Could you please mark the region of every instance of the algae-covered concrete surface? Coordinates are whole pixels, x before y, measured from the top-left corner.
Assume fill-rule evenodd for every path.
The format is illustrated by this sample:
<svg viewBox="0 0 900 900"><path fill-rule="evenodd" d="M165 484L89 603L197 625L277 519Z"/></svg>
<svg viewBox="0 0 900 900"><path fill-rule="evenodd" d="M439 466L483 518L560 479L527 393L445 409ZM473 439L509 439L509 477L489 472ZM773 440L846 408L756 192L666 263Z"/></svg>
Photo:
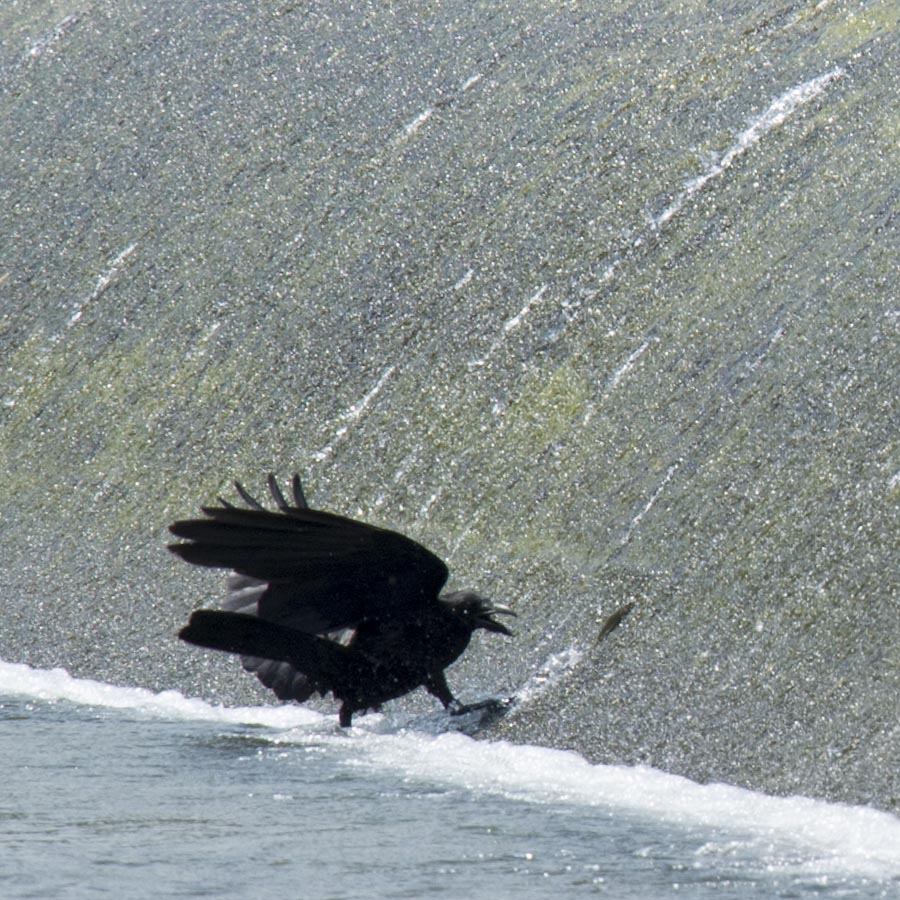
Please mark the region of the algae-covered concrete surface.
<svg viewBox="0 0 900 900"><path fill-rule="evenodd" d="M165 525L242 481L259 491L266 472L302 472L313 504L407 531L450 561L454 586L473 586L519 609L515 642L486 635L449 676L463 697L515 689L525 698L494 735L576 749L595 761L644 762L697 779L900 807L900 593L898 589L900 149L898 6L893 2L501 4L6 2L0 10L0 597L0 657L104 680L180 690L236 703L265 697L233 660L178 645L173 635L194 605L215 599L222 579L189 569L164 551ZM625 601L637 601L624 625L597 645L598 622Z"/></svg>

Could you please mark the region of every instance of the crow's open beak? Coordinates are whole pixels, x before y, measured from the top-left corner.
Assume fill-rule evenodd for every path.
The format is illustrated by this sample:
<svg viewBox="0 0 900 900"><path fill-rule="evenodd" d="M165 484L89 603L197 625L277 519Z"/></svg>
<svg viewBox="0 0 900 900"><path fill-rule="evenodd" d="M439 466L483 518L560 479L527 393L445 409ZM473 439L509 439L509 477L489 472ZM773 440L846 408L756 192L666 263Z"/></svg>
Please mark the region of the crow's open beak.
<svg viewBox="0 0 900 900"><path fill-rule="evenodd" d="M503 624L492 618L494 614L508 615L516 617L517 613L513 610L504 606L492 604L484 610L482 615L479 618L479 625L486 630L507 635L513 637L513 633Z"/></svg>

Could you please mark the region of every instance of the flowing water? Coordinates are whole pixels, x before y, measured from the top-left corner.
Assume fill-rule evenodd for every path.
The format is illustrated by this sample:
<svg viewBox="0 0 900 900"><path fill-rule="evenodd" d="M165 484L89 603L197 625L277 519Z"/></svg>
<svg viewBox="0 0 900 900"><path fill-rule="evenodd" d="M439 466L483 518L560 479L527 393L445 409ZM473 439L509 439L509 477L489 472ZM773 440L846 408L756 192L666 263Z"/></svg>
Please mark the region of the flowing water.
<svg viewBox="0 0 900 900"><path fill-rule="evenodd" d="M220 596L222 581L179 565L164 549L166 525L243 481L257 491L267 471L303 474L312 504L408 533L448 561L455 581L517 608L517 640L476 642L450 675L454 691L509 690L553 659L571 662L568 676L490 735L762 789L871 804L897 813L900 783L898 620L900 448L897 442L900 222L900 5L894 0L544 2L248 3L244 0L8 0L0 5L0 407L0 657L108 682L248 704L260 696L235 661L189 650L172 637L194 606ZM37 705L15 732L19 760L48 716L57 718L49 748L90 748L105 783L117 771L104 751L112 745L140 776L128 792L112 781L102 791L139 809L170 786L133 757L167 734L166 752L199 791L195 759L215 774L253 751L241 725L95 711L97 696L74 707ZM264 755L274 785L294 797L321 748L323 770L380 792L396 755L430 759L423 785L463 751L439 737L431 755L391 719L338 739L320 719L286 739L276 728L255 731ZM479 758L478 778L455 774L449 784L471 807L554 819L562 801L493 782L513 764ZM602 863L598 808L569 785L565 820L591 839L572 870ZM173 826L171 844L190 855L198 884L235 877L221 867L203 875L200 848ZM77 833L47 849L38 870L48 876L66 855L88 865ZM632 600L637 609L615 640L595 645L599 620ZM526 765L526 788L576 764L569 756ZM346 879L366 853L343 838L332 849ZM273 836L322 833L322 816L273 830ZM480 863L465 886L445 875L454 892L495 886ZM500 858L537 874L550 862L519 860L508 841ZM400 849L376 855L395 886ZM294 862L279 869L292 884L309 868ZM450 736L473 754L497 749ZM82 814L78 804L59 803L54 815ZM178 857L154 829L161 858ZM279 816L311 805L278 801ZM31 803L45 797L19 774ZM647 795L645 782L611 800ZM362 778L355 763L380 759ZM554 834L544 821L523 834Z"/></svg>
<svg viewBox="0 0 900 900"><path fill-rule="evenodd" d="M894 897L900 895L900 820L885 812L794 797L778 798L723 785L702 785L649 768L591 765L575 753L480 740L449 730L445 716L367 716L345 733L332 717L298 707L220 707L181 694L74 679L65 672L0 662L0 751L5 762L6 784L0 798L0 896L5 898L172 897L398 898L402 897L495 898L599 895L619 898L688 897Z"/></svg>

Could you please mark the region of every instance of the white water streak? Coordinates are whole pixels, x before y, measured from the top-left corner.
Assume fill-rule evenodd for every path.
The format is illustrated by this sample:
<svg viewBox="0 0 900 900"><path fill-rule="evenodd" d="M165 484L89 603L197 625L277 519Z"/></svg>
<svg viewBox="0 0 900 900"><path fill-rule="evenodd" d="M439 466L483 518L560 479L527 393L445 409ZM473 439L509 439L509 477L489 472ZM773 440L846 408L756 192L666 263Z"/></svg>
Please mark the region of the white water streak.
<svg viewBox="0 0 900 900"><path fill-rule="evenodd" d="M420 508L416 518L419 519L426 518L434 504L439 500L443 493L443 488L439 488L437 491L433 492L430 496Z"/></svg>
<svg viewBox="0 0 900 900"><path fill-rule="evenodd" d="M460 277L458 281L453 286L453 290L460 290L471 282L474 275L474 269L468 269L464 275Z"/></svg>
<svg viewBox="0 0 900 900"><path fill-rule="evenodd" d="M478 73L468 78L463 84L461 88L463 93L469 90L479 83L483 78L483 73Z"/></svg>
<svg viewBox="0 0 900 900"><path fill-rule="evenodd" d="M774 99L763 113L753 119L745 130L739 134L731 147L703 173L684 183L683 188L665 210L649 222L649 229L629 230L621 232L621 244L611 252L611 261L599 278L596 289L612 280L629 257L630 253L642 247L652 232L661 230L680 212L686 202L729 169L735 162L769 133L780 126L802 107L816 98L828 87L847 73L842 67L835 68L790 89ZM521 313L506 323L500 335L483 356L468 362L470 368L483 367L502 344L504 338L530 308L531 300ZM545 290L544 285L533 300L539 299ZM588 421L594 412L591 407L585 416Z"/></svg>
<svg viewBox="0 0 900 900"><path fill-rule="evenodd" d="M132 243L115 257L107 270L98 277L95 287L91 294L77 305L67 324L67 329L71 328L81 319L86 308L106 292L117 276L130 256L137 250L137 243Z"/></svg>
<svg viewBox="0 0 900 900"><path fill-rule="evenodd" d="M631 353L623 363L617 368L609 379L600 399L601 404L621 382L635 367L639 361L652 345L659 342L659 338L649 337ZM587 426L596 411L596 405L591 402L584 416L582 424Z"/></svg>
<svg viewBox="0 0 900 900"><path fill-rule="evenodd" d="M779 324L771 334L767 343L763 349L757 354L755 358L747 362L746 366L748 370L753 371L757 369L771 352L776 345L781 341L784 335L784 327Z"/></svg>
<svg viewBox="0 0 900 900"><path fill-rule="evenodd" d="M636 350L632 352L623 364L613 374L607 388L607 394L615 389L626 375L634 368L638 361L650 347L654 343L658 342L658 338L649 338L642 343Z"/></svg>
<svg viewBox="0 0 900 900"><path fill-rule="evenodd" d="M399 140L402 142L408 140L414 136L431 117L434 112L434 108L427 108L413 120L403 127Z"/></svg>
<svg viewBox="0 0 900 900"><path fill-rule="evenodd" d="M665 476L642 510L633 518L621 542L623 546L629 542L634 532L639 525L655 504L663 492L666 487L672 479L681 462L677 461L669 467Z"/></svg>
<svg viewBox="0 0 900 900"><path fill-rule="evenodd" d="M493 342L487 352L481 357L468 362L469 368L483 367L503 344L507 337L521 326L525 319L531 311L543 298L547 290L547 285L542 285L526 302L520 310L503 324L500 334Z"/></svg>
<svg viewBox="0 0 900 900"><path fill-rule="evenodd" d="M682 208L685 203L712 181L717 178L766 135L781 125L800 108L816 98L832 83L846 74L844 69L837 67L830 71L793 88L776 98L760 116L756 117L718 161L713 163L704 173L688 181L669 207L653 220L653 226L658 229L670 221Z"/></svg>
<svg viewBox="0 0 900 900"><path fill-rule="evenodd" d="M337 429L331 442L320 450L313 454L313 458L318 461L324 461L332 457L338 444L346 439L351 426L357 423L382 390L387 381L393 376L397 366L391 365L384 371L375 384L366 394L363 398L356 403L351 405L338 419L345 423Z"/></svg>

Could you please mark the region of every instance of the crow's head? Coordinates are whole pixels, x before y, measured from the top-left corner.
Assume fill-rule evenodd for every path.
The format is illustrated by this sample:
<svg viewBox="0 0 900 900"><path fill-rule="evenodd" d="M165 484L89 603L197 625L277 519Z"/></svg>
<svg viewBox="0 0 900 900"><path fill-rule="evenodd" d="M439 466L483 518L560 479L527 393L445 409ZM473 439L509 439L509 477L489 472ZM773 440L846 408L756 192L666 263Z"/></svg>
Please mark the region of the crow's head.
<svg viewBox="0 0 900 900"><path fill-rule="evenodd" d="M472 631L479 628L511 636L512 632L492 617L496 614L516 616L515 612L507 607L492 603L487 599L471 591L459 591L442 595L440 599L452 612L456 616L467 624Z"/></svg>

